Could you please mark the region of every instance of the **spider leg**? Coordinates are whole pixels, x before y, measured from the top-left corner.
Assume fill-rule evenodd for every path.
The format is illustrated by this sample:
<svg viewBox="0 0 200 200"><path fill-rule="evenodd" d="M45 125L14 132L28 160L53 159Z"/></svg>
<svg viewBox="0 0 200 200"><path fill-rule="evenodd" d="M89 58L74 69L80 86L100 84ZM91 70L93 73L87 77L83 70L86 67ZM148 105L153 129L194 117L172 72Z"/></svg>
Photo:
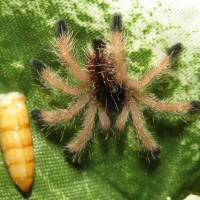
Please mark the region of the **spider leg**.
<svg viewBox="0 0 200 200"><path fill-rule="evenodd" d="M137 135L140 140L143 144L146 150L148 150L152 155L160 153L159 152L159 147L155 140L153 138L147 130L143 127L142 118L142 114L139 110L135 101L136 100L131 99L129 102L129 106L133 121L133 122L135 129Z"/></svg>
<svg viewBox="0 0 200 200"><path fill-rule="evenodd" d="M55 43L56 54L60 60L65 66L69 66L73 74L77 79L78 80L82 82L87 82L88 80L88 76L87 72L83 71L77 64L77 62L72 52L73 48L72 38L70 34L69 33L68 26L65 20L61 19L60 19L57 24L57 30L56 34L57 38L56 45Z"/></svg>
<svg viewBox="0 0 200 200"><path fill-rule="evenodd" d="M107 114L106 113L106 109L104 108L100 105L98 105L98 115L101 125L104 130L108 130L110 127L110 120Z"/></svg>
<svg viewBox="0 0 200 200"><path fill-rule="evenodd" d="M52 125L62 121L66 121L71 119L79 113L84 107L88 102L89 101L88 97L84 96L81 96L73 106L72 106L68 109L60 109L52 111L35 110L32 110L31 114L33 119L37 121L41 121L44 122L49 125Z"/></svg>
<svg viewBox="0 0 200 200"><path fill-rule="evenodd" d="M167 69L170 66L171 62L175 56L176 57L182 51L183 47L181 43L178 43L174 45L167 51L167 54L163 59L158 66L151 69L141 80L137 80L133 78L130 78L128 81L128 83L129 87L134 88L140 88L144 87L149 84L149 83L163 72L163 70Z"/></svg>
<svg viewBox="0 0 200 200"><path fill-rule="evenodd" d="M36 59L33 59L31 62L33 68L37 70L40 76L40 77L45 84L47 84L53 88L54 88L60 91L65 94L76 95L80 94L84 92L85 88L84 86L70 86L60 77L55 73L48 69L44 63Z"/></svg>
<svg viewBox="0 0 200 200"><path fill-rule="evenodd" d="M193 113L199 111L200 111L200 103L199 101L185 102L171 102L164 100L166 101L159 101L155 99L154 95L145 95L141 93L135 91L134 93L133 93L135 97L139 100L143 101L146 105L150 106L150 107L159 111L165 111L182 112L186 112Z"/></svg>
<svg viewBox="0 0 200 200"><path fill-rule="evenodd" d="M125 101L125 103L121 112L118 117L116 121L115 126L118 130L123 130L127 120L130 110L127 103Z"/></svg>
<svg viewBox="0 0 200 200"><path fill-rule="evenodd" d="M111 46L110 48L114 64L115 70L115 77L117 81L121 82L125 81L127 72L126 71L126 70L124 62L124 48L122 30L122 15L119 13L115 13L113 16L111 24L111 29L112 33L111 40Z"/></svg>
<svg viewBox="0 0 200 200"><path fill-rule="evenodd" d="M84 127L80 132L77 137L76 137L68 144L66 148L65 153L69 158L70 160L71 158L73 163L77 157L81 152L84 148L89 140L90 140L92 136L92 132L93 126L95 120L95 116L97 111L97 107L96 102L93 102L88 105L88 109L85 118L84 123Z"/></svg>

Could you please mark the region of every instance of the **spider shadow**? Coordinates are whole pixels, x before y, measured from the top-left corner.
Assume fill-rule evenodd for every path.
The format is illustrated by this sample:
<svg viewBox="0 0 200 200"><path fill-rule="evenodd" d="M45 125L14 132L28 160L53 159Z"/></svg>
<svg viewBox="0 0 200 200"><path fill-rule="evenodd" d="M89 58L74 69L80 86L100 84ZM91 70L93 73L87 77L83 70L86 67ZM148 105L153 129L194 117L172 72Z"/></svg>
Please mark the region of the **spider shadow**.
<svg viewBox="0 0 200 200"><path fill-rule="evenodd" d="M120 131L114 128L114 124L112 122L115 122L117 117L115 113L113 113L109 115L110 119L112 119L111 121L111 126L109 130L105 131L101 130L100 126L98 129L98 131L97 138L100 145L100 148L103 154L105 155L109 155L114 148L115 157L116 156L120 158L124 153L127 137L128 128L126 125L123 131Z"/></svg>
<svg viewBox="0 0 200 200"><path fill-rule="evenodd" d="M153 114L145 111L144 115L146 116L149 123L147 124L152 124L151 128L150 126L150 131L153 132L155 132L155 135L158 135L160 140L164 140L168 138L179 138L179 136L183 134L184 130L188 125L188 119L183 120L181 116L175 114L173 117L174 117L173 122L170 118L170 114L169 116L160 118L161 119L155 118L154 119ZM191 121L190 119L189 121Z"/></svg>
<svg viewBox="0 0 200 200"><path fill-rule="evenodd" d="M123 131L117 132L117 130L113 128L113 129L106 131L102 131L98 134L97 139L98 137L98 142L99 142L102 153L106 155L107 154L111 153L111 149L115 149L114 150L119 157L123 155L125 147L125 142L127 137L126 132L127 132L127 128L126 127Z"/></svg>
<svg viewBox="0 0 200 200"><path fill-rule="evenodd" d="M152 174L156 173L156 172L160 166L161 164L161 160L159 156L157 157L153 156L149 153L144 151L140 151L139 154L139 159L138 157L139 163L138 161L140 168L140 169L144 169L146 171L150 174Z"/></svg>
<svg viewBox="0 0 200 200"><path fill-rule="evenodd" d="M90 160L90 156L89 151L91 151L87 148L90 148L90 145L87 144L88 147L81 152L81 155L78 155L78 156L73 162L71 156L69 156L68 151L66 154L66 149L64 149L63 153L64 161L69 164L69 166L78 170L84 170L90 168L91 165Z"/></svg>
<svg viewBox="0 0 200 200"><path fill-rule="evenodd" d="M159 136L158 141L159 144L161 144L169 140L169 141L172 140L177 143L181 135L183 135L184 130L187 126L188 125L187 121L184 121L181 119L180 118L175 120L173 124L171 122L169 119L164 119L166 120L160 119L152 119L154 118L150 114L145 111L144 114L147 119L148 117L148 124L152 124L153 125L149 127L150 132L154 132L156 137L157 135ZM139 154L139 159L140 167L145 169L146 170L151 174L156 172L156 171L160 166L162 164L160 156L161 158L162 156L162 151L159 153L161 154L156 157L151 155L150 153L141 151Z"/></svg>
<svg viewBox="0 0 200 200"><path fill-rule="evenodd" d="M62 146L66 145L66 141L67 141L72 137L74 130L72 126L63 124L57 124L54 126L45 126L43 122L39 121L35 121L35 123L37 126L37 127L43 134L50 142L56 145L62 145Z"/></svg>
<svg viewBox="0 0 200 200"><path fill-rule="evenodd" d="M73 121L72 123L57 124L54 126L49 127L45 126L44 127L44 123L40 121L36 121L35 123L40 131L41 132L45 135L46 135L46 139L52 143L57 146L62 146L63 151L63 155L64 161L68 163L73 167L77 168L78 169L82 169L88 166L89 161L88 163L89 158L88 151L85 150L81 155L81 162L71 162L69 158L66 157L65 152L65 147L68 142L72 139L77 132L79 128L75 128L74 126L80 127L79 124L74 125ZM91 146L89 145L88 145L89 147Z"/></svg>
<svg viewBox="0 0 200 200"><path fill-rule="evenodd" d="M104 155L108 155L108 156L113 153L110 151L114 149L114 155L116 158L117 159L121 159L124 154L125 147L127 143L127 138L128 128L126 125L126 128L122 131L117 133L118 135L114 137L117 137L117 139L112 137L113 136L108 136L107 140L105 142L105 137L101 135L100 133L98 137L100 144L102 152ZM156 170L160 165L161 161L159 157L153 156L149 153L138 149L137 151L136 149L135 155L139 154L138 159L139 164L144 170L149 172L150 173L154 173ZM112 132L110 131L106 134L112 134ZM115 146L114 147L114 148L111 147Z"/></svg>

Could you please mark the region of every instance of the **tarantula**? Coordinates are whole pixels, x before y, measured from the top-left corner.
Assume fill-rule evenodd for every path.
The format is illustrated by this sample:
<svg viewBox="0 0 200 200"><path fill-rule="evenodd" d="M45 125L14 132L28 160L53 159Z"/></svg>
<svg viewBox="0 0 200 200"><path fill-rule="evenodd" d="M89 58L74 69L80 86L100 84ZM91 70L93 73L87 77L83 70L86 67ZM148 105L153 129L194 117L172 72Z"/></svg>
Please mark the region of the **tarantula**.
<svg viewBox="0 0 200 200"><path fill-rule="evenodd" d="M83 70L78 66L76 59L73 54L72 34L68 31L68 25L66 21L62 19L58 21L56 34L57 38L55 46L56 54L63 65L70 68L71 72L80 83L79 85L71 86L59 76L53 72L42 62L36 59L32 59L32 65L39 73L40 77L45 84L57 89L64 94L76 96L76 100L70 108L66 109L59 109L51 111L45 111L36 109L32 111L32 116L35 120L44 122L49 125L55 124L59 122L69 120L76 116L85 106L85 117L82 130L79 133L66 147L66 153L74 161L84 148L92 136L92 131L96 114L98 116L102 129L106 130L110 128L110 120L107 114L109 112L117 112L118 114L115 124L115 128L119 130L123 130L130 112L132 119L136 134L146 150L153 155L159 154L160 151L159 146L152 136L143 125L143 117L138 105L141 102L154 109L160 111L166 111L192 113L200 110L200 101L184 102L180 102L158 101L153 94L144 94L143 89L147 86L166 69L168 69L172 61L183 49L182 44L178 43L169 48L166 54L158 66L153 68L145 74L143 78L139 80L134 77L130 77L127 73L125 59L125 48L123 43L122 24L122 17L120 13L115 13L112 18L111 29L111 36L107 45L100 39L94 39L92 46L87 53L87 69Z"/></svg>

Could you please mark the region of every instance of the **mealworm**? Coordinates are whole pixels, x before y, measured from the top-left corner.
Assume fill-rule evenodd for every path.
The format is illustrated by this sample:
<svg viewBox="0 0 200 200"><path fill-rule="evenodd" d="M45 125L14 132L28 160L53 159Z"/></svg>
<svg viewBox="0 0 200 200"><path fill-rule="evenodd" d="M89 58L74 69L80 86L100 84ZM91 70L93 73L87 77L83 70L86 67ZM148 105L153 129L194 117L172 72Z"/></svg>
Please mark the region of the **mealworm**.
<svg viewBox="0 0 200 200"><path fill-rule="evenodd" d="M34 170L34 155L33 144L27 108L25 102L25 96L17 92L14 92L6 94L1 94L0 97L0 143L2 151L4 156L5 162L11 177L15 184L24 192L29 192L31 188L33 180Z"/></svg>

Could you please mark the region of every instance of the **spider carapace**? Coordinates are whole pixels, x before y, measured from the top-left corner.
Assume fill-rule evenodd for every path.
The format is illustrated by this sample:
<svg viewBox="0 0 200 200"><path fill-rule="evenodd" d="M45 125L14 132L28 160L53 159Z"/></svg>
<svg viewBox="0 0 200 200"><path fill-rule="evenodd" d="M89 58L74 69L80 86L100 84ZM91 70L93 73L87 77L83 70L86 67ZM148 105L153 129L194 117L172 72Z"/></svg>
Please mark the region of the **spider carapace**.
<svg viewBox="0 0 200 200"><path fill-rule="evenodd" d="M159 100L152 94L144 92L144 88L148 85L165 70L169 68L173 59L179 55L183 48L181 43L178 43L169 48L166 54L159 64L151 69L140 79L128 75L126 67L126 58L124 42L124 38L122 30L122 17L120 13L115 13L112 18L111 27L111 34L106 43L100 39L93 40L93 45L87 50L87 68L82 70L79 66L73 52L73 44L72 35L69 31L66 21L62 19L58 21L57 25L56 42L54 46L55 52L64 67L69 67L72 74L79 82L79 84L71 86L42 62L36 59L32 59L32 65L38 72L42 81L49 86L58 90L64 94L74 96L75 100L68 109L59 109L51 111L40 110L38 109L32 111L32 116L35 120L40 121L48 125L54 125L59 122L70 120L78 114L84 109L85 115L83 123L83 127L77 135L66 147L66 153L74 162L92 137L92 132L96 114L101 124L102 129L106 130L110 128L110 120L107 114L109 112L116 112L118 113L115 125L116 130L123 130L127 121L129 114L131 115L136 135L143 145L145 149L153 155L159 154L160 150L159 146L147 129L143 126L143 116L139 104L144 104L149 107L158 111L163 111L189 113L193 113L200 110L200 101L182 102L171 102L167 100Z"/></svg>
<svg viewBox="0 0 200 200"><path fill-rule="evenodd" d="M88 63L87 63L90 80L94 83L94 95L96 98L102 105L106 109L111 112L116 111L120 111L122 108L123 103L125 99L125 89L122 84L121 86L119 83L115 78L114 73L114 65L111 60L108 56L108 54L106 51L105 43L101 40L93 40L93 45L94 53L88 59Z"/></svg>

